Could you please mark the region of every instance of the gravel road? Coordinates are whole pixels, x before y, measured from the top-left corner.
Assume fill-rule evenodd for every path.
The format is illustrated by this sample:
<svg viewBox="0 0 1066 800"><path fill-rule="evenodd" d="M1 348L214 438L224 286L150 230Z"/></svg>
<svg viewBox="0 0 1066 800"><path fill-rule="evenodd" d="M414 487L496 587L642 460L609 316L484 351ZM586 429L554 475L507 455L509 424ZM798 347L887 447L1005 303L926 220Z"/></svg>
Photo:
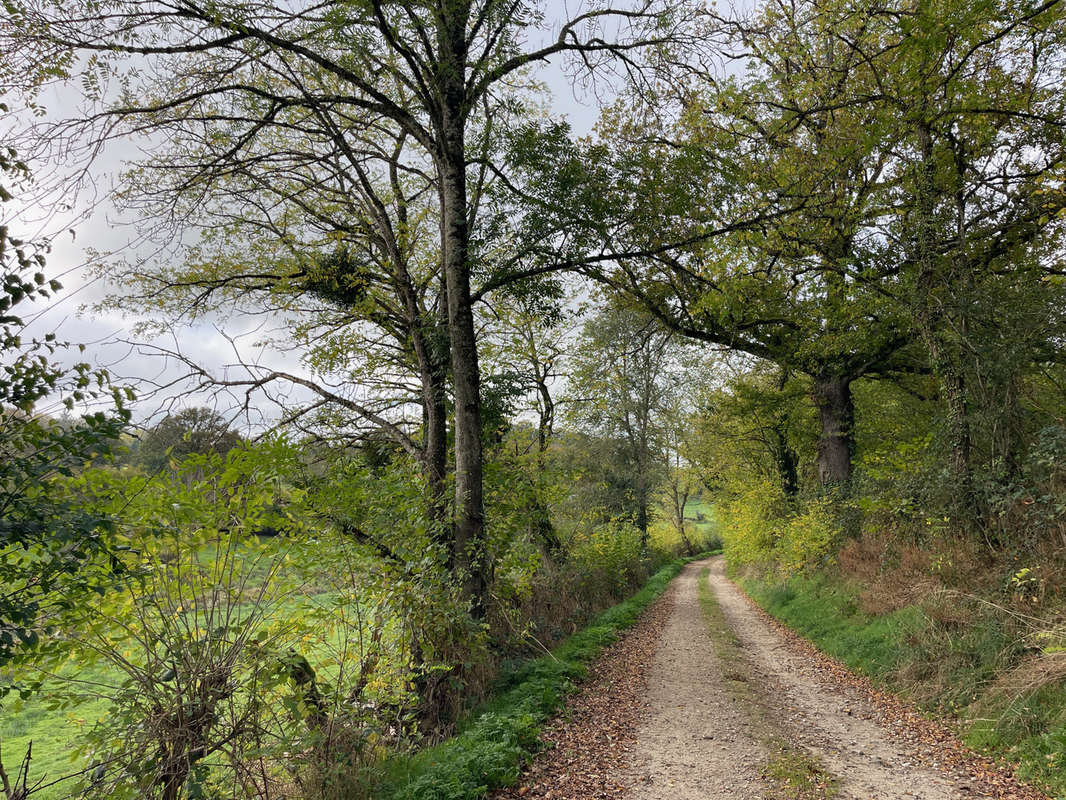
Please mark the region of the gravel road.
<svg viewBox="0 0 1066 800"><path fill-rule="evenodd" d="M496 798L541 797L556 800L593 800L624 797L639 800L775 800L792 796L768 775L768 765L783 749L809 757L835 785L836 797L846 800L968 800L975 798L1039 800L1047 796L1014 780L1009 773L968 752L944 726L925 719L899 701L876 690L767 617L726 577L721 557L688 564L664 596L624 638L610 648L593 670L591 679L546 730L549 747L528 768L517 786L497 794ZM707 614L699 603L700 577L704 570L720 613Z"/></svg>

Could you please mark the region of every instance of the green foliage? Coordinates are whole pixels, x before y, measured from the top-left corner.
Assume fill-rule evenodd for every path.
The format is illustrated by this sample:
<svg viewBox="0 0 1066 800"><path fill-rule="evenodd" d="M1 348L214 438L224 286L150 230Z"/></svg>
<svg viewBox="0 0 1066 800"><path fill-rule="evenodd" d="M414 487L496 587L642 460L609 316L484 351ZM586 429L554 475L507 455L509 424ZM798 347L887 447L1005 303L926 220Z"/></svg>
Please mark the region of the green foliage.
<svg viewBox="0 0 1066 800"><path fill-rule="evenodd" d="M148 797L162 783L208 780L196 762L215 753L207 742L215 741L221 720L243 720L255 699L250 687L263 678L273 638L265 634L271 607L280 601L273 591L279 565L266 563L254 540L242 544L247 527L259 523L265 508L245 466L234 458L223 471L218 463L209 480L202 478L203 463L188 466L200 479L183 474L166 481L141 479L128 482L111 471L87 472L73 483L85 503L111 513L117 505L127 507L120 524L123 570L94 604L72 606L51 623L58 636L46 636L26 673L36 674L48 710L75 709L98 698L106 700L108 712L82 729L70 758L88 763L80 781L82 790L114 797ZM89 692L80 680L84 673L97 676Z"/></svg>
<svg viewBox="0 0 1066 800"><path fill-rule="evenodd" d="M616 596L633 584L641 566L642 546L642 533L629 522L614 520L576 531L568 542L569 556L578 572L592 585L603 586L607 591Z"/></svg>
<svg viewBox="0 0 1066 800"><path fill-rule="evenodd" d="M378 760L410 732L417 699L411 689L417 670L450 666L479 640L455 594L432 568L420 573L385 567L366 547L320 525L306 505L313 496L289 481L301 472L296 451L282 441L185 459L177 471L148 477L109 469L89 470L70 483L84 504L116 517L123 569L96 603L70 607L52 621L34 654L20 665L23 678L38 689L39 697L13 700L5 714L80 714L84 722L63 745L70 757L64 769L53 757L42 762L76 777L64 784L97 797L154 797L176 789L195 794L271 793L283 786L307 796L330 797L343 792L361 765ZM410 645L416 630L421 638L423 657L415 666Z"/></svg>
<svg viewBox="0 0 1066 800"><path fill-rule="evenodd" d="M779 568L787 574L825 565L831 558L839 541L836 507L831 497L819 497L811 499L798 506L788 501L774 484L765 482L752 485L735 497L722 499L717 507L720 519L724 548L731 565L735 567L750 565Z"/></svg>
<svg viewBox="0 0 1066 800"><path fill-rule="evenodd" d="M789 519L781 538L776 544L774 557L786 572L796 572L813 565L824 566L834 551L839 539L837 522L834 516L834 504L830 498L817 498L807 502L799 513Z"/></svg>
<svg viewBox="0 0 1066 800"><path fill-rule="evenodd" d="M306 506L322 525L336 528L373 555L384 560L390 570L433 570L442 567L445 555L437 542L440 532L426 514L424 498L425 486L416 467L403 457L383 460L377 458L375 448L369 447L355 452L344 451L325 455L325 472L321 476L302 466L293 477L308 494Z"/></svg>
<svg viewBox="0 0 1066 800"><path fill-rule="evenodd" d="M624 516L633 522L646 538L653 492L665 479L674 442L670 427L680 421L676 409L685 384L685 344L658 325L652 317L624 307L611 305L587 321L572 358L572 385L568 416L578 429L595 436L612 449L605 463L608 468L607 486L612 490L608 506L611 516Z"/></svg>
<svg viewBox="0 0 1066 800"><path fill-rule="evenodd" d="M1066 469L1066 426L1056 424L1043 427L1036 431L1029 449L1010 470L1002 465L987 476L981 491L989 505L991 526L998 538L1020 553L1032 552L1051 543L1066 544Z"/></svg>
<svg viewBox="0 0 1066 800"><path fill-rule="evenodd" d="M583 520L560 531L559 550L551 554L530 506L548 505L565 493L565 481L535 451L523 456L501 445L488 474L492 515L486 539L496 567L487 624L475 624L445 566L438 525L427 520L420 473L400 454L384 460L353 449L330 454L278 441L189 456L157 474L105 467L87 470L65 481L64 490L84 508L115 519L121 575L111 577L106 595L90 607L78 606L53 619L37 650L22 664L21 678L38 693L7 704L4 730L7 758L17 758L33 728L56 735L36 740L36 767L49 770L48 781L71 774L57 786L106 796L152 796L168 784L189 792L237 792L236 784L322 797L361 796L365 767L412 745L426 719L452 716L482 692L500 653L524 653L543 646L640 582L649 566L636 529L623 522ZM451 768L410 791L468 792L485 779L503 783L536 742L530 733L559 702L564 689L621 625L631 623L633 610L617 609L556 653L562 663L545 659L516 710L507 702L446 759ZM67 715L83 721L65 733L55 725ZM76 677L94 675L91 692Z"/></svg>
<svg viewBox="0 0 1066 800"><path fill-rule="evenodd" d="M508 689L460 724L461 732L455 737L404 760L393 762L375 793L376 798L403 800L477 800L494 788L510 785L517 780L521 765L538 747L537 732L546 719L557 709L575 681L584 675L585 666L624 629L634 624L643 610L664 591L668 583L680 570L682 562L677 561L659 571L636 595L604 612L589 626L569 639L552 653L528 664L505 679Z"/></svg>
<svg viewBox="0 0 1066 800"><path fill-rule="evenodd" d="M101 592L118 565L109 553L111 525L109 518L82 507L62 489L59 478L69 476L93 459L109 457L130 416L124 404L133 396L111 387L108 374L81 361L65 367L53 359L74 348L50 333L39 339L25 340L22 309L36 300L50 298L62 288L58 281L47 279L43 271L48 243L20 240L8 227L7 203L16 196L0 184L0 454L0 666L23 647L37 644L39 618L66 604L84 602L87 591ZM0 148L0 179L27 180L28 170L10 148ZM75 420L50 418L36 410L38 404L49 399L71 412L94 404L105 408L87 413Z"/></svg>
<svg viewBox="0 0 1066 800"><path fill-rule="evenodd" d="M698 409L687 451L697 467L704 485L718 491L728 491L753 479L775 482L787 494L801 490L801 466L813 458L816 426L810 395L809 381L789 374L769 363L757 362L750 369L735 374L723 384L713 384L703 388L696 400ZM728 369L728 360L718 362Z"/></svg>
<svg viewBox="0 0 1066 800"><path fill-rule="evenodd" d="M227 422L221 414L209 408L193 407L168 415L151 428L142 438L135 454L136 462L152 473L178 463L192 455L225 454L240 443L240 435L230 430Z"/></svg>
<svg viewBox="0 0 1066 800"><path fill-rule="evenodd" d="M752 486L734 498L720 499L717 508L722 527L725 552L730 565L766 564L771 558L781 534L781 518L788 509L778 507L782 499L772 484L763 483Z"/></svg>

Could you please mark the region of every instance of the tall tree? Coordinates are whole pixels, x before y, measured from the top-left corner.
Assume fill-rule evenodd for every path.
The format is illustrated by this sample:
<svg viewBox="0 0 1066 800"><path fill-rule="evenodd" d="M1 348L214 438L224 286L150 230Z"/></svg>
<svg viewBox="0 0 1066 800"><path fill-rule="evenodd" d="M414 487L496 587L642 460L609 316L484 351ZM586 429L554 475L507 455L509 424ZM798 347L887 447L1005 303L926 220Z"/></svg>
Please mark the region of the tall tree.
<svg viewBox="0 0 1066 800"><path fill-rule="evenodd" d="M696 465L704 485L713 491L730 491L754 478L776 484L782 496L793 500L801 489L800 460L813 451L815 442L810 434L812 428L817 429L808 380L787 374L774 364L742 358L733 370L720 369L730 377L719 385L707 386L701 389L687 447L690 460Z"/></svg>
<svg viewBox="0 0 1066 800"><path fill-rule="evenodd" d="M97 140L136 129L171 136L174 141L203 142L221 134L220 152L190 152L193 169L183 186L190 194L208 196L217 177L267 135L279 130L296 130L344 150L351 133L382 125L408 136L421 152L439 213L439 264L443 282L454 401L455 479L454 545L467 594L478 609L483 601L490 570L482 551L484 522L480 379L471 285L477 266L477 230L480 197L471 191L471 173L481 169L481 154L471 152L471 132L484 122L482 108L516 97L526 67L560 54L573 53L583 67L596 68L618 59L629 68L634 50L678 43L686 34L694 12L663 4L594 7L561 22L556 36L539 45L526 46L543 17L536 4L490 0L420 4L403 1L320 5L150 0L111 0L72 9L67 1L32 0L16 8L7 36L9 63L23 66L28 80L41 79L42 63L67 64L72 54L85 56L87 87L116 66L117 59L136 55L136 66L122 77L123 98L98 117Z"/></svg>
<svg viewBox="0 0 1066 800"><path fill-rule="evenodd" d="M819 410L821 433L817 456L819 477L824 485L845 485L850 480L854 450L854 409L850 385L862 375L914 365L902 314L884 305L882 287L867 274L863 228L883 213L882 177L893 146L890 125L866 104L849 101L873 83L862 49L833 45L835 34L845 38L861 32L861 13L818 13L813 3L794 6L772 2L754 11L755 20L727 25L749 60L749 72L689 98L689 109L674 126L677 145L705 155L705 191L725 193L729 205L762 213L763 219L740 230L646 258L625 260L605 277L614 285L639 297L662 321L683 333L777 363L785 370L810 375L812 398ZM677 157L638 127L633 140L653 158Z"/></svg>
<svg viewBox="0 0 1066 800"><path fill-rule="evenodd" d="M679 355L680 341L648 316L624 307L608 307L588 320L576 346L570 373L571 391L569 416L581 427L620 445L620 459L615 468L628 496L626 506L634 524L641 533L643 546L647 543L651 499L662 472L667 468L668 451L667 430L684 380Z"/></svg>
<svg viewBox="0 0 1066 800"><path fill-rule="evenodd" d="M168 415L153 426L142 438L137 451L137 460L149 470L157 471L166 467L172 459L177 461L194 454L206 455L212 453L223 455L240 443L240 435L231 430L225 418L215 410L202 407L193 407Z"/></svg>
<svg viewBox="0 0 1066 800"><path fill-rule="evenodd" d="M294 400L282 400L285 422L317 437L350 442L368 437L389 440L418 462L426 483L427 507L446 547L449 543L447 516L448 341L444 291L435 236L436 208L430 178L420 169L408 136L379 122L365 131L353 130L339 142L285 130L261 138L214 180L210 198L184 198L181 187L221 145L214 136L201 142L202 156L188 169L171 160L127 176L141 209L151 217L178 215L201 226L199 240L184 249L179 263L125 269L121 295L110 302L122 308L133 294L144 307L158 308L165 325L175 315L186 318L241 309L245 314L285 315L289 321L274 347L301 355L303 370L243 364L245 376L232 369L222 379L199 368L194 356L184 358L203 388L245 389L244 404L252 403L254 391L284 396L293 386L304 393Z"/></svg>
<svg viewBox="0 0 1066 800"><path fill-rule="evenodd" d="M1052 2L1005 9L995 16L979 6L953 6L936 38L919 37L902 45L906 73L894 78L888 99L906 137L900 149L896 221L885 226L892 260L901 267L900 292L927 352L929 365L939 381L946 414L950 470L956 484L956 510L972 520L978 510L973 483L972 381L987 381L994 371L978 341L994 335L1005 356L1015 362L999 372L1011 377L1055 353L1062 329L1061 294L1046 278L1061 271L1061 216L1066 205L1062 176L1066 149L1066 104L1061 91L1066 35L1062 4ZM922 30L945 14L938 4L916 2L910 10L912 24ZM1014 407L1010 389L996 402L1004 422L1000 430L1010 430ZM1007 441L1000 446L1000 457L1009 463L1014 447ZM1025 321L1037 309L1039 333Z"/></svg>
<svg viewBox="0 0 1066 800"><path fill-rule="evenodd" d="M1061 158L1062 96L1050 88L1058 83L1061 27L1055 3L1030 7L905 3L893 8L819 1L799 3L775 2L760 7L751 20L725 22L751 69L745 74L684 98L686 109L667 129L638 125L629 131L634 150L660 162L702 165L706 191L729 199L697 206L694 221L681 216L654 213L665 201L657 196L647 214L637 215L618 251L647 249L645 242L682 241L687 226L694 246L668 248L650 258L619 258L616 268L601 270L601 279L637 297L666 324L683 333L773 361L786 370L809 375L822 430L817 459L823 485L849 483L855 442L851 385L862 377L929 369L918 332L933 280L912 245L920 218L937 227L936 257L942 264L956 237L937 221L958 197L969 197L970 245L981 243L986 256L1002 258L1006 246L1018 253L1046 231L1062 201L1057 188L1046 185ZM935 123L945 145L928 164L951 171L950 131L975 126L968 183L926 178L925 185L942 187L920 212L915 199L930 196L917 187L920 107ZM719 205L757 210L761 197L768 208L760 222L728 236L702 237L701 213L720 213ZM925 289L914 291L916 269L924 274ZM975 261L959 271L972 274Z"/></svg>

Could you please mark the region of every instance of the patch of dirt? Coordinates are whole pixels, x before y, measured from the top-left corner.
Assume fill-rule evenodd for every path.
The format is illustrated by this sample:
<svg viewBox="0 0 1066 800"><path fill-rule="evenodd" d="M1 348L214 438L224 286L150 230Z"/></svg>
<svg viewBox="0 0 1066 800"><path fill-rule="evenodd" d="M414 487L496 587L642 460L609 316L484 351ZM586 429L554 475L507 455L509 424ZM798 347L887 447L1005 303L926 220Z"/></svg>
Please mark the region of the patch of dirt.
<svg viewBox="0 0 1066 800"><path fill-rule="evenodd" d="M657 649L661 631L672 614L678 589L676 581L617 642L607 648L591 668L587 679L569 699L563 713L551 720L540 736L547 746L523 773L518 785L491 795L497 800L512 800L516 798L551 798L555 800L595 800L624 796L622 774L636 741L636 721L647 709L647 674Z"/></svg>

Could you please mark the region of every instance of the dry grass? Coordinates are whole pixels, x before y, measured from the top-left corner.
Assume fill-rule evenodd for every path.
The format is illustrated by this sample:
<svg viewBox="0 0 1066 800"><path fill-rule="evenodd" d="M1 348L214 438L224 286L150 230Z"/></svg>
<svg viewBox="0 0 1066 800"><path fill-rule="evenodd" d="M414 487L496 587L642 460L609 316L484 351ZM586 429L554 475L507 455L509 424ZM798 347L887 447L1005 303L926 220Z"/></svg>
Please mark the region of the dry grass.
<svg viewBox="0 0 1066 800"><path fill-rule="evenodd" d="M911 544L902 543L881 532L868 532L860 538L848 542L839 550L838 559L843 574L864 587L859 596L859 604L863 612L872 615L886 614L915 603L937 590L941 585L935 574L931 557L928 551Z"/></svg>
<svg viewBox="0 0 1066 800"><path fill-rule="evenodd" d="M900 536L900 531L879 528L865 531L861 537L845 543L837 555L842 575L863 587L859 594L859 605L863 612L875 616L887 614L912 605L922 605L931 618L949 628L967 624L972 618L972 613L941 597L943 590L955 587L987 587L999 585L1002 565L996 565L978 543L959 537L938 537L935 541L916 544Z"/></svg>
<svg viewBox="0 0 1066 800"><path fill-rule="evenodd" d="M1018 665L998 677L993 688L993 692L1015 697L1031 693L1050 685L1066 681L1066 652L1035 653L1024 658Z"/></svg>

